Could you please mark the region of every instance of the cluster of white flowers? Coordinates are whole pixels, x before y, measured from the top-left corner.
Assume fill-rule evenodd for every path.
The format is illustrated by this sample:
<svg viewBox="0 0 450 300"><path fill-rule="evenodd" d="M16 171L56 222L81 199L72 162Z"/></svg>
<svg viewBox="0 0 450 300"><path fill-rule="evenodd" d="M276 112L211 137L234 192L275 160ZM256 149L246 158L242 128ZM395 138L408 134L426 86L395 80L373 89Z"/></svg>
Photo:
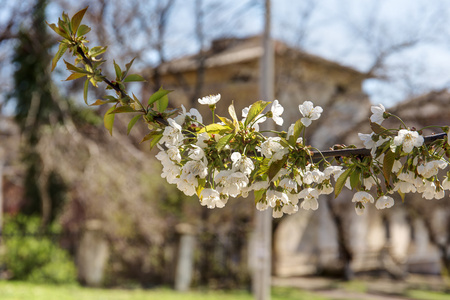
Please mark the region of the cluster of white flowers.
<svg viewBox="0 0 450 300"><path fill-rule="evenodd" d="M188 111L183 107L181 113L173 119L169 118L158 144L160 151L156 157L160 160L163 166L162 176L170 183L174 184L188 196L197 195L201 204L209 208L223 208L231 197L247 197L253 190L258 211L272 208L274 218L294 213L300 208L307 210L316 210L319 206L319 195L330 194L337 189L336 196L344 186L351 190L358 189L352 200L358 215L363 214L367 205L373 203L378 210L394 206L394 198L388 195L397 192L403 194L411 192L420 192L425 199L442 198L446 189L450 189L450 182L446 176L441 184L437 177L438 171L448 166L447 161L441 157L421 155L425 140L418 132L405 128L393 130L384 129L381 124L389 115L382 105L372 106L371 122L378 124L379 132L367 134L358 133L365 147L370 150L371 156L366 159L351 159L332 165L324 159L318 164L312 160L310 147L305 145L301 133L321 116L323 109L309 101L299 105L300 121L289 126L288 132L274 137L265 137L259 130L259 125L271 117L277 125L283 125L282 113L284 109L277 100L274 100L268 112L262 113L268 103L258 104L243 109L240 123L232 113L233 121L221 122L212 127L204 126L202 122L203 118L195 108ZM211 95L198 100L200 104L208 105L214 112L216 103L220 100L220 95ZM378 196L376 201L369 191L376 188ZM390 178L384 178L387 167L383 164L389 164ZM381 182L387 183L386 191L382 192Z"/></svg>

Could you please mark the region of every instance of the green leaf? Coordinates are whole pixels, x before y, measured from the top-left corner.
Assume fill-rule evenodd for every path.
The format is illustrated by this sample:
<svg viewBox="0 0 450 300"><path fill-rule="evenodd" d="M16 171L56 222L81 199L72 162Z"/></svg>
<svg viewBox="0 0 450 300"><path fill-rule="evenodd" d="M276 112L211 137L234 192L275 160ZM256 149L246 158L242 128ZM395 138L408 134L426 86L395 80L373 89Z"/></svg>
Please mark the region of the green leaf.
<svg viewBox="0 0 450 300"><path fill-rule="evenodd" d="M163 136L164 135L160 134L156 136L155 136L151 142L150 145L150 149L151 149L160 141Z"/></svg>
<svg viewBox="0 0 450 300"><path fill-rule="evenodd" d="M244 127L247 127L248 123L249 124L263 111L270 102L267 102L260 100L252 104L250 108L247 116L244 123Z"/></svg>
<svg viewBox="0 0 450 300"><path fill-rule="evenodd" d="M78 12L72 17L71 22L72 31L74 32L78 32L77 31L81 22L88 7L86 7Z"/></svg>
<svg viewBox="0 0 450 300"><path fill-rule="evenodd" d="M132 65L135 59L134 57L129 63L125 65L126 67L126 69L123 75L125 78Z"/></svg>
<svg viewBox="0 0 450 300"><path fill-rule="evenodd" d="M129 135L131 131L131 130L137 122L142 116L141 115L137 115L133 117L129 123L127 127L127 135Z"/></svg>
<svg viewBox="0 0 450 300"><path fill-rule="evenodd" d="M386 180L388 182L392 173L392 169L395 161L396 155L394 152L390 151L386 151L385 154L383 161L383 173Z"/></svg>
<svg viewBox="0 0 450 300"><path fill-rule="evenodd" d="M302 124L301 119L298 119L294 125L294 131L293 135L289 137L289 141L290 145L295 146L296 142L300 135L304 127L303 122Z"/></svg>
<svg viewBox="0 0 450 300"><path fill-rule="evenodd" d="M121 79L122 81L122 72L119 66L119 64L118 66L114 60L113 62L116 75L116 80L120 81Z"/></svg>
<svg viewBox="0 0 450 300"><path fill-rule="evenodd" d="M66 39L70 39L70 36L61 28L57 26L55 25L57 24L50 24L47 22L46 22L49 27L56 33L62 37Z"/></svg>
<svg viewBox="0 0 450 300"><path fill-rule="evenodd" d="M125 106L121 106L116 108L112 111L111 110L110 114L123 113L138 112L140 112L133 109L133 108L127 105L123 105Z"/></svg>
<svg viewBox="0 0 450 300"><path fill-rule="evenodd" d="M156 102L156 105L158 112L162 113L167 109L168 105L168 96L166 95L162 97Z"/></svg>
<svg viewBox="0 0 450 300"><path fill-rule="evenodd" d="M67 44L61 42L59 46L59 48L57 52L52 60L52 66L51 71L53 71L57 64L57 63L64 54L68 48Z"/></svg>
<svg viewBox="0 0 450 300"><path fill-rule="evenodd" d="M271 181L281 169L284 165L286 162L288 158L288 154L286 154L279 160L271 162L273 163L269 166L268 175L269 181Z"/></svg>
<svg viewBox="0 0 450 300"><path fill-rule="evenodd" d="M216 149L220 152L234 137L236 135L233 133L231 134L226 135L219 139L219 140L216 145Z"/></svg>
<svg viewBox="0 0 450 300"><path fill-rule="evenodd" d="M89 79L86 79L85 83L84 84L83 97L86 104L87 106L88 104L88 100L87 102L88 95Z"/></svg>
<svg viewBox="0 0 450 300"><path fill-rule="evenodd" d="M81 78L85 76L87 76L87 74L79 73L75 73L77 72L73 73L64 81L68 81L77 79Z"/></svg>
<svg viewBox="0 0 450 300"><path fill-rule="evenodd" d="M346 182L347 178L349 177L351 172L352 172L353 168L349 168L342 173L336 181L335 186L335 198L339 195Z"/></svg>
<svg viewBox="0 0 450 300"><path fill-rule="evenodd" d="M159 134L161 134L155 131L151 131L151 132L144 136L144 137L141 141L140 143L142 143L146 141L151 140L151 139Z"/></svg>
<svg viewBox="0 0 450 300"><path fill-rule="evenodd" d="M90 72L83 69L75 66L68 62L64 60L64 61L66 65L67 69L75 72L87 74L91 74Z"/></svg>
<svg viewBox="0 0 450 300"><path fill-rule="evenodd" d="M352 190L356 188L361 185L360 178L360 169L356 169L355 171L350 174L350 185L352 189Z"/></svg>
<svg viewBox="0 0 450 300"><path fill-rule="evenodd" d="M213 123L214 124L210 124L202 128L198 133L207 132L213 134L220 133L218 134L229 133L231 129L230 127L219 124Z"/></svg>
<svg viewBox="0 0 450 300"><path fill-rule="evenodd" d="M126 77L123 81L124 82L139 82L146 81L141 75L135 74L130 74L130 75Z"/></svg>
<svg viewBox="0 0 450 300"><path fill-rule="evenodd" d="M255 204L259 202L262 198L266 192L266 190L265 189L261 189L263 190L254 191Z"/></svg>
<svg viewBox="0 0 450 300"><path fill-rule="evenodd" d="M105 113L104 118L104 125L105 127L110 133L112 135L113 126L114 122L115 114L110 113L117 107L113 106Z"/></svg>
<svg viewBox="0 0 450 300"><path fill-rule="evenodd" d="M237 117L233 103L229 106L228 111L229 113L232 118L235 132L236 132L236 134L239 129L239 122L237 118Z"/></svg>
<svg viewBox="0 0 450 300"><path fill-rule="evenodd" d="M104 100L98 99L93 103L88 106L97 106L109 103L114 103L118 101L114 100L106 100L106 101Z"/></svg>
<svg viewBox="0 0 450 300"><path fill-rule="evenodd" d="M227 118L216 115L220 120L232 129L236 128L235 127L232 121Z"/></svg>
<svg viewBox="0 0 450 300"><path fill-rule="evenodd" d="M94 47L89 50L89 54L91 57L95 57L104 53L107 49L107 47L105 46L96 46L98 47Z"/></svg>
<svg viewBox="0 0 450 300"><path fill-rule="evenodd" d="M81 25L80 25L77 32L77 37L82 36L86 34L91 31L91 28L88 26L83 24Z"/></svg>
<svg viewBox="0 0 450 300"><path fill-rule="evenodd" d="M395 136L395 134L394 134L389 131L384 127L376 123L370 122L370 125L372 129L375 134L383 134L391 136Z"/></svg>
<svg viewBox="0 0 450 300"><path fill-rule="evenodd" d="M157 101L171 92L173 91L171 90L165 90L161 87L159 90L151 95L148 101L148 106L152 105L153 103Z"/></svg>

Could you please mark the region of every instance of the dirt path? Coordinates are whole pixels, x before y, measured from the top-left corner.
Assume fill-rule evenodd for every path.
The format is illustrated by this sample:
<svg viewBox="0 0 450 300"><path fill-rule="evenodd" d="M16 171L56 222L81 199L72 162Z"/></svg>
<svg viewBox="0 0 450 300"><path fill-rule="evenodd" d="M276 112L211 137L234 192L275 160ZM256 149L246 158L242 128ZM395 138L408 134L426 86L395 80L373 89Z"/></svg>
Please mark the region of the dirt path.
<svg viewBox="0 0 450 300"><path fill-rule="evenodd" d="M295 287L300 289L307 290L319 295L333 299L360 300L406 300L409 298L398 296L406 289L407 284L403 282L398 282L386 280L379 280L367 283L367 292L350 291L345 289L340 285L341 281L333 279L318 277L279 278L276 277L271 279L274 286Z"/></svg>

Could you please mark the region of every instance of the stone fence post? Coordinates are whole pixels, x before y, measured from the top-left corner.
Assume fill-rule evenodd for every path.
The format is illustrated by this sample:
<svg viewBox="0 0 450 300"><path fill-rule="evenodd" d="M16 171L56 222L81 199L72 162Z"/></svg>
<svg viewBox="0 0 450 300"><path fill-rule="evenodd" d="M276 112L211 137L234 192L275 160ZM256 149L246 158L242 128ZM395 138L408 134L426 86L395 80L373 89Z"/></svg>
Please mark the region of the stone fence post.
<svg viewBox="0 0 450 300"><path fill-rule="evenodd" d="M176 230L180 236L178 252L178 256L175 275L175 290L180 291L187 291L191 285L193 274L194 255L195 245L195 231L193 226L185 223L177 224Z"/></svg>
<svg viewBox="0 0 450 300"><path fill-rule="evenodd" d="M77 251L77 260L78 278L81 283L88 286L99 286L103 283L104 271L106 265L109 257L109 245L103 230L103 224L101 220L94 219L86 221L79 245Z"/></svg>

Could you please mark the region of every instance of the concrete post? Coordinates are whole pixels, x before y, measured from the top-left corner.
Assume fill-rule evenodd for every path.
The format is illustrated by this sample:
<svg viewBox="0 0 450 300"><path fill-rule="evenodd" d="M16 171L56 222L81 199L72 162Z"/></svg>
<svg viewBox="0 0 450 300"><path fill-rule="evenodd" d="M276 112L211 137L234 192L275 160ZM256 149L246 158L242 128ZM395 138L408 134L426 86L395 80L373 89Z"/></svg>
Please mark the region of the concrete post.
<svg viewBox="0 0 450 300"><path fill-rule="evenodd" d="M180 291L185 291L189 290L192 281L193 273L194 258L195 242L195 233L194 229L191 225L184 223L178 225L176 229L180 236L178 255L175 277L175 290Z"/></svg>
<svg viewBox="0 0 450 300"><path fill-rule="evenodd" d="M88 220L85 225L85 228L81 238L77 253L77 261L78 277L81 283L90 286L99 286L103 283L104 270L109 257L109 247L108 242L102 230L102 222L99 220Z"/></svg>

